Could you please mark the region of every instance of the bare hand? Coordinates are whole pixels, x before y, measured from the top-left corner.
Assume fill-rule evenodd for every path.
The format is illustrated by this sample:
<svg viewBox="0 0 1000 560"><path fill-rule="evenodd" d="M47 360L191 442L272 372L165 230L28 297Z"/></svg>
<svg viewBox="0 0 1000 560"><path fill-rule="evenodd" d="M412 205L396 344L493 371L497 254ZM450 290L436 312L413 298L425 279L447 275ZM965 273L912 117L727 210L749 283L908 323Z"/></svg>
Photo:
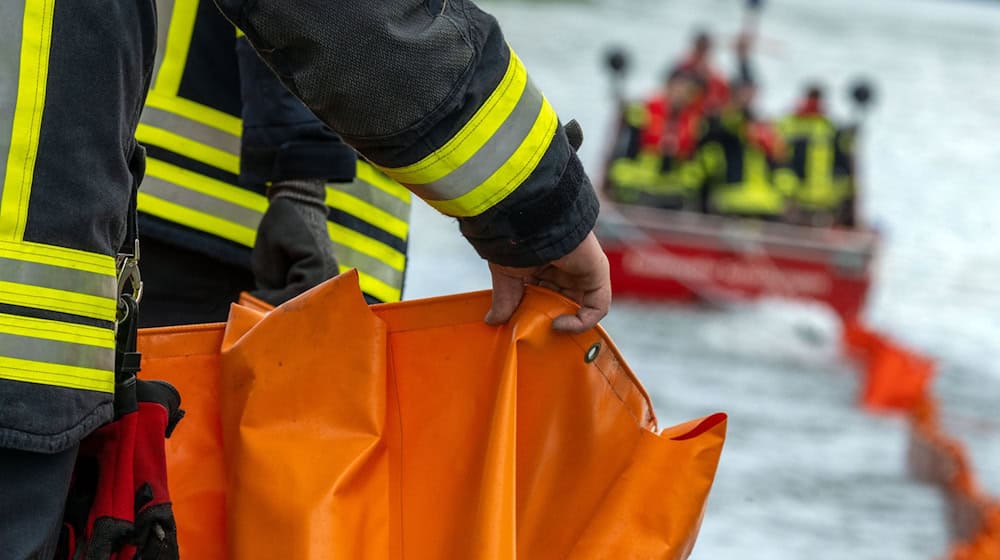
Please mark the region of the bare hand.
<svg viewBox="0 0 1000 560"><path fill-rule="evenodd" d="M493 286L492 305L485 318L486 323L493 325L505 324L516 310L524 294L524 286L528 284L540 286L560 293L581 305L581 309L574 315L563 315L553 320L553 328L558 331L579 333L594 327L608 312L611 300L611 291L608 261L592 231L579 246L564 257L543 266L528 268L518 268L489 264Z"/></svg>

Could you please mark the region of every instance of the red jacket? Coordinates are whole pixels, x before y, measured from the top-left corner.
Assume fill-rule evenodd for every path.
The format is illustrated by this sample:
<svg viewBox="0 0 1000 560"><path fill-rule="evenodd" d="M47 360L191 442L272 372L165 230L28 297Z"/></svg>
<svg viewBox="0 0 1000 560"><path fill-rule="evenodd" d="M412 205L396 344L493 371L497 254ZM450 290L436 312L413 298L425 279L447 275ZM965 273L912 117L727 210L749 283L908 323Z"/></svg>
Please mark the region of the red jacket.
<svg viewBox="0 0 1000 560"><path fill-rule="evenodd" d="M663 95L657 95L646 102L647 121L640 135L640 143L643 150L657 151L664 154L686 159L692 155L696 147L698 132L698 127L703 111L700 103L693 103L678 111L671 107Z"/></svg>
<svg viewBox="0 0 1000 560"><path fill-rule="evenodd" d="M702 101L704 110L710 112L716 112L724 106L729 98L729 87L727 82L722 75L713 69L706 63L699 64L694 58L689 57L678 64L680 70L693 72L699 75L704 81L706 85L706 92Z"/></svg>

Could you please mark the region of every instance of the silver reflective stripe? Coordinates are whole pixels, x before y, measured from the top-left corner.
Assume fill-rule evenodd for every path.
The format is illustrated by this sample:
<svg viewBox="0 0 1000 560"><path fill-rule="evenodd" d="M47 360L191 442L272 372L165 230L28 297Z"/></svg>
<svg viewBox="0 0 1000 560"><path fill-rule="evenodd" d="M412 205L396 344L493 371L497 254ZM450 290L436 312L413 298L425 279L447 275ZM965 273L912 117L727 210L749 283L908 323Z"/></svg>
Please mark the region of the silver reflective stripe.
<svg viewBox="0 0 1000 560"><path fill-rule="evenodd" d="M6 174L6 164L10 148L12 131L17 95L23 21L25 6L23 0L1 0L0 5L0 198L2 198L4 178Z"/></svg>
<svg viewBox="0 0 1000 560"><path fill-rule="evenodd" d="M171 19L174 8L174 0L156 0L157 24L157 46L155 56L154 68L152 76L157 76L164 58Z"/></svg>
<svg viewBox="0 0 1000 560"><path fill-rule="evenodd" d="M410 204L389 194L365 181L357 177L350 183L330 183L331 187L364 201L402 220L408 220Z"/></svg>
<svg viewBox="0 0 1000 560"><path fill-rule="evenodd" d="M395 269L377 258L364 254L338 242L333 239L334 252L339 264L351 268L356 268L378 279L391 286L397 287L401 286L404 272Z"/></svg>
<svg viewBox="0 0 1000 560"><path fill-rule="evenodd" d="M11 358L108 371L113 370L115 358L113 349L109 348L9 334L0 332L0 356Z"/></svg>
<svg viewBox="0 0 1000 560"><path fill-rule="evenodd" d="M154 197L226 220L256 231L263 216L260 212L168 182L153 176L147 175L143 180L141 191Z"/></svg>
<svg viewBox="0 0 1000 560"><path fill-rule="evenodd" d="M74 269L32 262L22 261L0 257L0 282L6 282L60 290L106 298L117 298L115 277Z"/></svg>
<svg viewBox="0 0 1000 560"><path fill-rule="evenodd" d="M541 111L543 103L543 95L528 78L524 90L513 111L491 138L465 163L437 181L420 185L407 185L413 193L426 200L450 200L458 198L483 183L498 170L507 163L529 134Z"/></svg>
<svg viewBox="0 0 1000 560"><path fill-rule="evenodd" d="M240 153L241 138L218 129L167 111L151 107L147 105L142 112L141 122L160 128L198 142L221 150L238 157ZM171 146L161 146L169 149Z"/></svg>

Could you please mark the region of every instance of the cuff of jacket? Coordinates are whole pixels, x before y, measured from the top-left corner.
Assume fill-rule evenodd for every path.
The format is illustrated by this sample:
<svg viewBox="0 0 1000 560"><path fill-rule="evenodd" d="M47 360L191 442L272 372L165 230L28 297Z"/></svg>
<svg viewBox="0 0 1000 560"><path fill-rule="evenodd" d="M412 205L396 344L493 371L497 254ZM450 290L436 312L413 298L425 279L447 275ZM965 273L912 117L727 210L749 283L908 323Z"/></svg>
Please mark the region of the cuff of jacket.
<svg viewBox="0 0 1000 560"><path fill-rule="evenodd" d="M313 141L290 141L277 146L243 145L241 152L241 166L240 181L242 185L255 186L271 182L295 180L320 179L331 182L349 182L354 178L356 170L356 152L343 142Z"/></svg>
<svg viewBox="0 0 1000 560"><path fill-rule="evenodd" d="M538 266L561 258L577 247L595 227L599 209L597 197L577 155L565 145L568 157L556 184L529 197L513 195L480 216L460 219L460 229L483 259L503 266L520 267Z"/></svg>

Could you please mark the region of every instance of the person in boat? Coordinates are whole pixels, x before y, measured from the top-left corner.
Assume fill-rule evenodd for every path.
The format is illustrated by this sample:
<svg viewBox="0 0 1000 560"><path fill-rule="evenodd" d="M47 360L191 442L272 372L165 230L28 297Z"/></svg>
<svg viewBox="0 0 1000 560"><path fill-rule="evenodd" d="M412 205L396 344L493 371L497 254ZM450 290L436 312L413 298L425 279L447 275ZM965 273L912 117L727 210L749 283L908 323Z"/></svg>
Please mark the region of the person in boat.
<svg viewBox="0 0 1000 560"><path fill-rule="evenodd" d="M698 30L694 35L690 50L679 62L674 65L673 70L695 73L705 85L704 95L701 101L701 109L708 113L717 113L727 102L730 94L729 87L723 75L714 68L711 59L714 43L712 36L706 30Z"/></svg>
<svg viewBox="0 0 1000 560"><path fill-rule="evenodd" d="M776 173L785 190L792 193L789 221L797 224L818 227L826 227L853 222L852 134L850 130L840 130L827 115L824 104L823 88L817 84L809 84L794 112L779 121L778 129L787 148L786 159Z"/></svg>
<svg viewBox="0 0 1000 560"><path fill-rule="evenodd" d="M689 175L697 178L706 213L726 216L776 221L783 220L786 208L786 195L776 181L775 170L782 157L783 146L774 128L768 123L759 119L753 105L758 89L752 75L740 74L731 85L731 100L718 116L708 118L694 157L689 164Z"/></svg>
<svg viewBox="0 0 1000 560"><path fill-rule="evenodd" d="M154 2L13 0L0 3L0 91L0 148L3 183L0 201L0 447L0 541L5 559L51 559L60 530L64 503L82 438L113 419L116 327L119 290L116 254L130 250L127 221L145 165L144 151L133 138L154 67L164 61L156 57L156 15ZM606 314L611 298L608 263L593 233L599 205L564 127L505 40L495 19L467 3L417 1L308 3L290 0L218 0L217 5L246 35L271 69L320 119L362 154L441 212L457 219L462 233L488 263L494 287L487 323L504 323L515 312L527 283L547 283L581 302L579 313L555 319L553 328L582 333ZM161 68L156 87L190 89L179 68ZM200 113L202 109L177 100L170 105L182 114Z"/></svg>
<svg viewBox="0 0 1000 560"><path fill-rule="evenodd" d="M698 202L693 184L685 174L685 164L693 154L702 116L701 104L706 85L699 75L691 71L677 69L670 73L662 90L644 103L636 103L627 107L619 148L621 152L609 165L608 176L614 199L619 202L676 210L696 210Z"/></svg>

